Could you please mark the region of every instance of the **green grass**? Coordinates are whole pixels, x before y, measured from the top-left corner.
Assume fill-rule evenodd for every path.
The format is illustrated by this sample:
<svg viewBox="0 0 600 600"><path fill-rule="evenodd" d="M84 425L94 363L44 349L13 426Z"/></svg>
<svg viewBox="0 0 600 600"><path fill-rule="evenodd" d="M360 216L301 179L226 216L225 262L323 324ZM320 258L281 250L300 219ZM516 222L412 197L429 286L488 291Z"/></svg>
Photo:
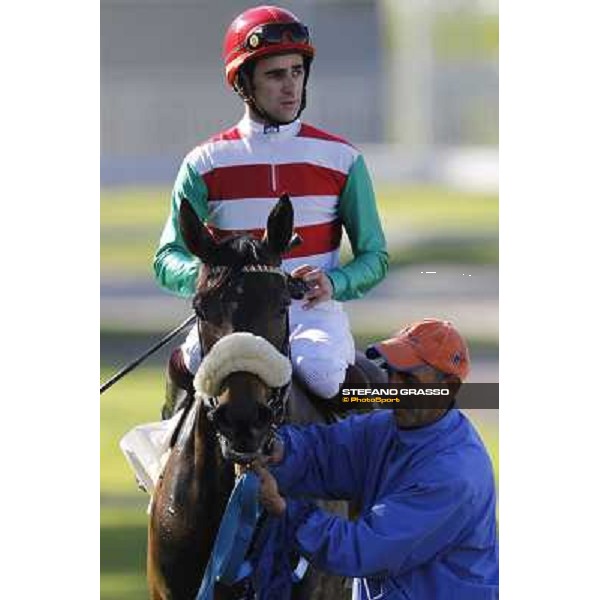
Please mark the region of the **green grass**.
<svg viewBox="0 0 600 600"><path fill-rule="evenodd" d="M147 600L148 596L146 588L145 568L147 517L143 502L138 506L124 508L118 507L103 507L101 511L101 598L105 600Z"/></svg>
<svg viewBox="0 0 600 600"><path fill-rule="evenodd" d="M140 367L123 378L101 396L100 416L101 424L101 476L100 485L102 494L137 494L133 476L118 446L119 439L130 429L139 423L158 421L163 399L164 381L163 369L157 368L146 368ZM102 382L112 375L112 371L102 370Z"/></svg>
<svg viewBox="0 0 600 600"><path fill-rule="evenodd" d="M421 186L379 186L376 191L378 207L384 227L391 229L398 226L429 234L439 232L481 233L486 232L495 233L498 229L498 196L494 194L470 193L434 186L419 185Z"/></svg>
<svg viewBox="0 0 600 600"><path fill-rule="evenodd" d="M124 187L122 188L102 188L101 193L101 227L107 227L140 226L153 227L163 225L169 213L170 189L161 187Z"/></svg>
<svg viewBox="0 0 600 600"><path fill-rule="evenodd" d="M145 580L146 535L147 519L146 510L148 497L136 488L133 475L119 449L118 443L123 434L137 424L157 420L162 401L163 381L163 368L139 368L128 375L101 396L100 405L101 435L101 600L140 600L148 598ZM491 455L498 475L498 431L490 422L481 421L477 426ZM104 369L100 376L103 382L112 373Z"/></svg>
<svg viewBox="0 0 600 600"><path fill-rule="evenodd" d="M499 27L498 16L463 12L455 12L453 13L441 13L435 18L433 28L434 51L438 59L451 61L480 59L497 60L499 47Z"/></svg>
<svg viewBox="0 0 600 600"><path fill-rule="evenodd" d="M393 264L402 265L434 261L448 262L453 261L465 264L497 264L498 195L459 192L434 186L380 186L377 190L378 205ZM169 210L169 190L165 188L112 188L101 190L101 272L103 276L143 276L152 277L151 266L154 253Z"/></svg>
<svg viewBox="0 0 600 600"><path fill-rule="evenodd" d="M499 42L499 18L497 14L486 14L474 12L468 9L449 11L440 10L431 17L431 31L434 55L437 60L447 62L476 60L487 60L494 61L498 60ZM388 49L397 48L402 49L405 42L405 27L401 13L395 18L386 20L383 33L385 44Z"/></svg>
<svg viewBox="0 0 600 600"><path fill-rule="evenodd" d="M403 249L390 252L390 268L426 263L445 264L493 265L498 263L499 257L498 237L483 238L485 237L478 237L449 238L445 236L434 240L426 240L416 243L408 244Z"/></svg>
<svg viewBox="0 0 600 600"><path fill-rule="evenodd" d="M162 401L163 369L138 368L113 386L102 395L100 403L101 445L100 487L101 493L101 599L106 600L142 600L148 597L145 580L145 565L147 518L146 511L148 496L137 489L133 474L118 446L120 438L130 429L139 423L157 421ZM105 381L113 372L103 369L100 380Z"/></svg>

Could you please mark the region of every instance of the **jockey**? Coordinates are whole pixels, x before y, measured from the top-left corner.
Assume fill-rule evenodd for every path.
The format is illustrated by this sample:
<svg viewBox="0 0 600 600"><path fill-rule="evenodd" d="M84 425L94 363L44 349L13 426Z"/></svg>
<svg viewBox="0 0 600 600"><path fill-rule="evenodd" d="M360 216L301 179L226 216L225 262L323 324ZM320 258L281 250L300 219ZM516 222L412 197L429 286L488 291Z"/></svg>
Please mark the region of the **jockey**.
<svg viewBox="0 0 600 600"><path fill-rule="evenodd" d="M294 301L290 309L290 343L293 368L311 392L327 399L335 395L345 379L347 370L354 362L355 350L347 316L340 303L360 297L384 278L388 267L388 255L371 182L363 157L352 145L340 138L300 121L300 116L306 104L306 87L315 50L306 27L292 12L273 6L261 6L244 11L232 23L225 34L223 52L226 81L245 103L245 113L238 123L194 148L184 159L173 187L170 211L153 264L158 284L185 298L194 295L201 262L185 247L178 221L181 199L185 197L216 239L244 231L261 237L269 211L284 192L289 194L293 203L296 228L304 243L284 255L283 269L308 282L311 288L302 301ZM192 329L183 345L172 353L168 369L167 399L162 417L169 417L182 398L182 390L192 391L191 383L201 359L196 327ZM353 251L353 260L342 267L339 262L340 240L345 229Z"/></svg>
<svg viewBox="0 0 600 600"><path fill-rule="evenodd" d="M279 438L269 459L270 471L259 463L253 465L261 480L260 501L273 518L255 554L257 586L264 588L261 598L286 598L292 576L284 577L280 574L291 569L283 548L293 548L321 570L354 578L353 600L451 599L474 600L498 598L498 553L496 525L496 496L493 469L487 450L467 417L454 407L454 397L469 371L469 352L461 335L449 321L426 319L408 327L366 351L387 371L390 382L399 387L406 383L446 385L449 392L444 403L415 399L411 408L373 411L365 415L351 416L333 425L285 426L278 430ZM351 499L361 506L359 517L351 521L321 509L309 498ZM278 594L268 595L275 587Z"/></svg>

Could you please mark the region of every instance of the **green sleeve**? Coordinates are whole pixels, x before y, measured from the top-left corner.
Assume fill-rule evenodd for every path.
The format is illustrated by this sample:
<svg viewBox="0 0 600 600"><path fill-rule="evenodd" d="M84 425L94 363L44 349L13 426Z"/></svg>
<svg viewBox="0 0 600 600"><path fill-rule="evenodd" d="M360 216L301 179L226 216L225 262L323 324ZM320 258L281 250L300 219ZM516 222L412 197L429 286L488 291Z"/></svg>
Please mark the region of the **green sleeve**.
<svg viewBox="0 0 600 600"><path fill-rule="evenodd" d="M194 294L201 261L189 252L182 237L179 226L179 212L182 198L186 198L191 204L197 215L202 221L206 220L208 209L207 199L208 195L207 188L202 178L186 157L180 169L173 188L171 199L171 209L160 239L159 245L154 258L154 270L156 279L161 286L178 295L191 298Z"/></svg>
<svg viewBox="0 0 600 600"><path fill-rule="evenodd" d="M388 257L385 238L377 210L372 184L363 157L359 156L350 170L347 180L341 195L339 209L342 222L349 239L354 259L346 265L331 270L328 274L333 284L335 300L344 301L359 298L383 279L388 269Z"/></svg>

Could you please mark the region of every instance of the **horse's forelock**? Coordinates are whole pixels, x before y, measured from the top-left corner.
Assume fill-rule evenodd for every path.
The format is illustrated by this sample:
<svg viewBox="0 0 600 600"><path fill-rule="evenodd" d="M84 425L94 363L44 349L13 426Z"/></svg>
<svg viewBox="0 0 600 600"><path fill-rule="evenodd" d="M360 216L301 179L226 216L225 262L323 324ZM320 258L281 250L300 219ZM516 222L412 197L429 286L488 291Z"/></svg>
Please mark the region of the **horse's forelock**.
<svg viewBox="0 0 600 600"><path fill-rule="evenodd" d="M232 249L236 256L239 266L243 266L255 264L259 264L261 261L260 242L257 240L249 236L242 236L233 240L232 241Z"/></svg>
<svg viewBox="0 0 600 600"><path fill-rule="evenodd" d="M199 274L197 286L197 296L200 297L219 291L225 284L228 281L232 271L232 267L220 266L212 266L204 264Z"/></svg>
<svg viewBox="0 0 600 600"><path fill-rule="evenodd" d="M247 234L226 237L219 242L216 254L216 262L211 265L204 265L199 275L197 290L201 294L218 290L227 280L232 271L246 266L263 264L270 265L274 262L261 241Z"/></svg>
<svg viewBox="0 0 600 600"><path fill-rule="evenodd" d="M272 262L272 258L262 241L255 238L247 234L240 235L232 235L219 241L217 250L215 253L215 259L211 264L215 267L223 267L240 268L247 265L260 264L265 264Z"/></svg>

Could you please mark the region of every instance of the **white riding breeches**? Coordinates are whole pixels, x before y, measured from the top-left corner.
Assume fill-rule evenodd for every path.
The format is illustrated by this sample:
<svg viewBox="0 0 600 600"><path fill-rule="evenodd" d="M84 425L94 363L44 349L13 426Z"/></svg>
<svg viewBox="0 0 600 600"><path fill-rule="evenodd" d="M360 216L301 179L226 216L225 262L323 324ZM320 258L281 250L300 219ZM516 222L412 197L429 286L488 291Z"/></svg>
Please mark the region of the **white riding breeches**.
<svg viewBox="0 0 600 600"><path fill-rule="evenodd" d="M347 366L354 363L355 355L354 343L350 330L349 320L340 302L332 301L321 303L308 310L301 309L303 301L293 301L290 310L290 346L292 363L294 371L312 392L323 398L330 398L336 394L344 380ZM182 347L183 356L186 367L194 375L199 368L202 357L198 337L197 327L192 327Z"/></svg>

